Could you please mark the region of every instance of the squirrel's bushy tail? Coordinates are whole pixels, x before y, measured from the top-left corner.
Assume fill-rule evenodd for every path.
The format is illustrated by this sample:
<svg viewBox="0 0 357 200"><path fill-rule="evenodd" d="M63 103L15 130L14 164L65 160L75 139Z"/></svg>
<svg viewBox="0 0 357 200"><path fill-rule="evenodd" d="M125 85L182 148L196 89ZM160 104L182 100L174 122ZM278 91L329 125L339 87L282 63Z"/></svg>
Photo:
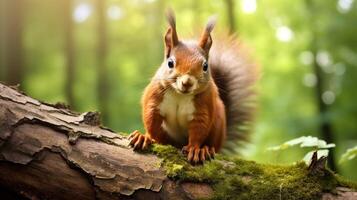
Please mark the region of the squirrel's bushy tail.
<svg viewBox="0 0 357 200"><path fill-rule="evenodd" d="M256 98L255 84L259 76L259 72L257 64L250 59L248 54L242 44L233 36L230 36L219 39L213 39L213 45L210 52L209 60L213 78L219 90L220 96L226 108L227 128L227 137L224 150L232 151L237 149L237 144L248 140L252 128L252 124L256 108Z"/></svg>

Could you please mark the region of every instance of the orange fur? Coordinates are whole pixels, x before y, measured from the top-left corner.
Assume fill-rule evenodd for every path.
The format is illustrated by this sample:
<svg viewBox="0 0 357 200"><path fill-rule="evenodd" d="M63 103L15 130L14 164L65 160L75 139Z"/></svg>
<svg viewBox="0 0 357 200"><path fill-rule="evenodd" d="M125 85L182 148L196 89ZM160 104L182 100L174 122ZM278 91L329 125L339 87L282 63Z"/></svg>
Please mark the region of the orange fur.
<svg viewBox="0 0 357 200"><path fill-rule="evenodd" d="M158 84L152 83L145 89L144 94L142 100L142 105L143 109L142 112L142 116L147 136L152 139L159 143L165 144L169 143L167 135L161 126L164 119L160 114L158 108L157 108L160 103L161 103L163 96L163 91L164 89Z"/></svg>
<svg viewBox="0 0 357 200"><path fill-rule="evenodd" d="M224 105L223 104L219 97L217 88L213 81L212 81L208 87L204 92L200 94L195 97L195 102L196 112L193 119L190 123L189 130L189 138L188 145L192 146L199 147L206 145L212 147L214 147L217 152L221 149L226 134L225 127L226 122Z"/></svg>

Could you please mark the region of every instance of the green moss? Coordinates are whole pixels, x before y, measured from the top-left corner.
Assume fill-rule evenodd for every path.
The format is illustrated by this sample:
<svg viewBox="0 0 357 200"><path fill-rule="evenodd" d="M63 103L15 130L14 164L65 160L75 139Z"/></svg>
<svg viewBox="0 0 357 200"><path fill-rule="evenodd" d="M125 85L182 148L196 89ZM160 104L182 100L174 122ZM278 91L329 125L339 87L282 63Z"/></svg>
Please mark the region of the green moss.
<svg viewBox="0 0 357 200"><path fill-rule="evenodd" d="M212 184L215 192L213 199L293 199L320 199L322 192L331 191L337 186L344 186L356 188L356 183L349 182L334 174L329 170L325 170L324 176L314 175L310 174L305 164L303 163L287 166L260 164L252 161L248 161L238 158L234 158L221 156L217 156L215 160L207 162L203 165L193 166L187 162L185 157L176 148L166 145L159 145L155 144L150 150L163 159L161 164L169 177L176 180L200 182L207 182Z"/></svg>

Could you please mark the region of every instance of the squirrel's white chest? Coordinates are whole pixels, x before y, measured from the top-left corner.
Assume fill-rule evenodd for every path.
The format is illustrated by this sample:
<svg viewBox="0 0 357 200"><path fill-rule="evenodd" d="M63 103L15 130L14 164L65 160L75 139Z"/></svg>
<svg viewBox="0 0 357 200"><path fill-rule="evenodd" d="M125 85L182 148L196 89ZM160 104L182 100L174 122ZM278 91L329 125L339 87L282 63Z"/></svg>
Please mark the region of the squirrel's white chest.
<svg viewBox="0 0 357 200"><path fill-rule="evenodd" d="M165 118L162 126L170 136L170 137L178 142L183 143L188 137L188 126L189 122L193 119L193 115L195 111L194 100L193 102L194 95L183 95L169 89L164 95L163 100L159 106L160 114Z"/></svg>

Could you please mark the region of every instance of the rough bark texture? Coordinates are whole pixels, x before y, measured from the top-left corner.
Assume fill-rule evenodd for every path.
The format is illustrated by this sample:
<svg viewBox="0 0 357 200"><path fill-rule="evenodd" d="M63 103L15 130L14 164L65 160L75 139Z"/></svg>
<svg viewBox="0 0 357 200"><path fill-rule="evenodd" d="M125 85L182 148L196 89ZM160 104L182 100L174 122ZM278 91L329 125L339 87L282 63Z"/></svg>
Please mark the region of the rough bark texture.
<svg viewBox="0 0 357 200"><path fill-rule="evenodd" d="M137 153L128 147L128 140L108 129L100 127L98 115L92 112L77 114L68 110L61 105L51 105L37 101L23 94L12 88L0 84L0 195L15 199L23 198L38 199L194 199L213 196L213 191L210 185L203 183L196 183L173 181L166 177L164 170L160 168L161 159L154 155ZM324 199L339 199L347 195L353 198L357 194L346 188L340 188L337 196L332 194L325 194Z"/></svg>
<svg viewBox="0 0 357 200"><path fill-rule="evenodd" d="M202 190L190 191L194 188L205 188L210 191L209 187L203 184L199 184L187 187L187 184L177 184L167 179L164 172L160 167L160 159L153 155L135 153L128 145L128 140L124 137L117 134L108 129L100 127L98 117L95 113L85 113L80 115L64 109L60 105L54 106L32 99L10 88L0 84L0 185L4 188L34 199L93 199L97 198L106 199L118 198L123 199L141 199L150 196L154 199L164 198L168 196L176 196L179 200L199 195Z"/></svg>

